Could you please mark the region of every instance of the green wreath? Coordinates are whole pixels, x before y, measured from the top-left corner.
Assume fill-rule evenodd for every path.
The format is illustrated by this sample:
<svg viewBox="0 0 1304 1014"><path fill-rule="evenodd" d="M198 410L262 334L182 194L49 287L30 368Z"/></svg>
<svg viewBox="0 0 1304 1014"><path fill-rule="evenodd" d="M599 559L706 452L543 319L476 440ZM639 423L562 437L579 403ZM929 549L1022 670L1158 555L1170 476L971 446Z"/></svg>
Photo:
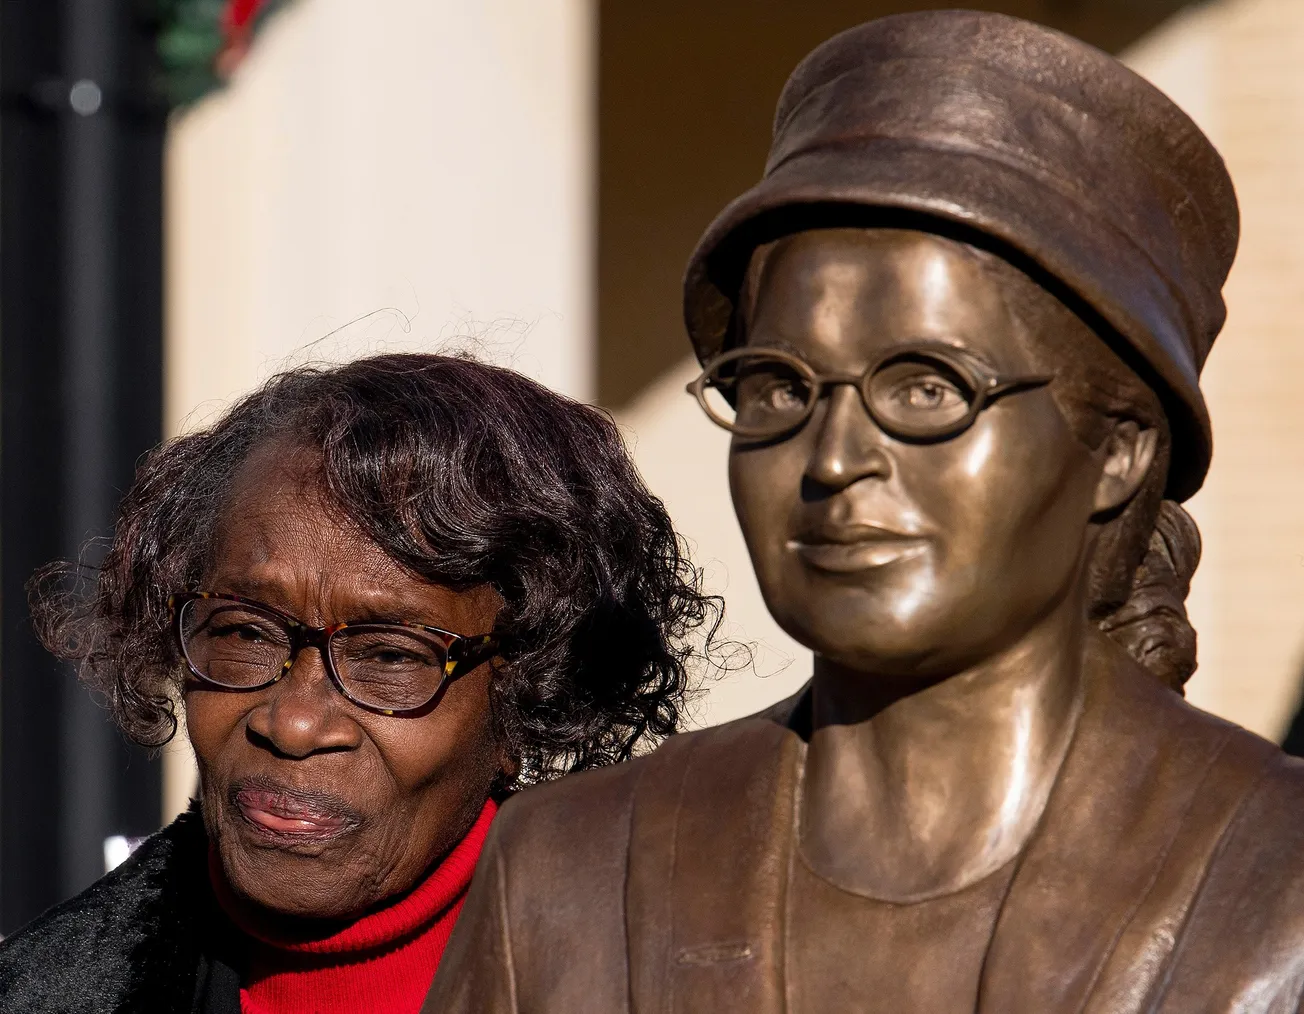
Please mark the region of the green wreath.
<svg viewBox="0 0 1304 1014"><path fill-rule="evenodd" d="M272 13L287 4L288 0L158 0L157 54L161 71L161 89L171 107L176 108L190 104L224 85L246 52L254 35Z"/></svg>

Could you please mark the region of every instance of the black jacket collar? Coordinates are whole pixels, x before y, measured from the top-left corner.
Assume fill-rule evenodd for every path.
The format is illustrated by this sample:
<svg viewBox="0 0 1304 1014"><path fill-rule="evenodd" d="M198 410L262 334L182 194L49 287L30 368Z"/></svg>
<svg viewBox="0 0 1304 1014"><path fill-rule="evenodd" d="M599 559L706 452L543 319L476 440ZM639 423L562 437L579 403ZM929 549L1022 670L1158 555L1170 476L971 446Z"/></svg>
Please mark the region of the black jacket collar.
<svg viewBox="0 0 1304 1014"><path fill-rule="evenodd" d="M239 1011L238 979L221 957L224 921L215 907L207 877L207 841L198 809L193 809L144 842L131 858L79 895L47 912L0 945L0 1014L53 1014L72 1011L129 1014L222 1014Z"/></svg>

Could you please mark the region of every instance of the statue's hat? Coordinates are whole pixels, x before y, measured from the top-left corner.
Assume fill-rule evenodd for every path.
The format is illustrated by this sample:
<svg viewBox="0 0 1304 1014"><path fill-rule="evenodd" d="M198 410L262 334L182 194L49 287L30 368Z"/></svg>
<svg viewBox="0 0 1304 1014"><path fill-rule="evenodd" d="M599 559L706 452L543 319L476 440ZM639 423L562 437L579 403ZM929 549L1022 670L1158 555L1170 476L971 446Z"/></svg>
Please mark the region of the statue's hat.
<svg viewBox="0 0 1304 1014"><path fill-rule="evenodd" d="M1199 128L1165 95L1111 56L1062 33L1009 16L954 10L895 15L848 30L819 46L798 65L779 98L770 153L761 181L726 207L705 232L687 267L684 317L698 356L703 362L735 341L737 298L754 247L796 230L906 215L991 241L994 249L1060 289L1066 299L1124 353L1163 399L1174 440L1167 495L1184 500L1198 490L1208 469L1213 441L1198 375L1226 316L1221 291L1237 250L1239 219L1234 189L1220 156Z"/></svg>

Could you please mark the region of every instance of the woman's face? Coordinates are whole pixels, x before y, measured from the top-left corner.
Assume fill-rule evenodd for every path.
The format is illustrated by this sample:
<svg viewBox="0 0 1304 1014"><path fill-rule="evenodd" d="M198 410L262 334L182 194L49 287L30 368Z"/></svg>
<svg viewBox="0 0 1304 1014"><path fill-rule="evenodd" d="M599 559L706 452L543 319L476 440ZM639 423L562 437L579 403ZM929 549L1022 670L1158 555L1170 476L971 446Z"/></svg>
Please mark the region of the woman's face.
<svg viewBox="0 0 1304 1014"><path fill-rule="evenodd" d="M905 442L887 435L871 420L855 387L840 384L822 398L808 424L784 440L760 444L735 436L729 461L733 500L767 606L783 628L819 655L853 669L891 676L937 678L961 669L1012 643L1071 593L1081 579L1091 517L1097 509L1104 454L1090 451L1071 431L1046 386L1007 394L978 415L971 427L953 438L933 443ZM994 273L961 244L927 234L897 230L822 230L798 234L776 244L764 266L749 327L748 347L779 347L798 354L819 372L858 376L883 351L920 340L947 342L1003 377L1041 373L1028 359Z"/></svg>
<svg viewBox="0 0 1304 1014"><path fill-rule="evenodd" d="M186 726L198 760L204 817L230 886L247 901L285 915L316 918L347 917L412 886L430 865L452 848L474 821L504 760L491 728L486 664L446 684L436 706L417 717L389 717L365 711L346 700L328 679L319 650L306 647L284 679L256 692L226 692L191 682L185 693ZM422 581L403 570L374 543L324 509L314 478L316 460L278 445L256 450L241 470L219 526L212 564L203 590L242 595L270 605L315 627L358 619L422 623L469 635L491 631L499 605L497 594L487 587L460 593Z"/></svg>

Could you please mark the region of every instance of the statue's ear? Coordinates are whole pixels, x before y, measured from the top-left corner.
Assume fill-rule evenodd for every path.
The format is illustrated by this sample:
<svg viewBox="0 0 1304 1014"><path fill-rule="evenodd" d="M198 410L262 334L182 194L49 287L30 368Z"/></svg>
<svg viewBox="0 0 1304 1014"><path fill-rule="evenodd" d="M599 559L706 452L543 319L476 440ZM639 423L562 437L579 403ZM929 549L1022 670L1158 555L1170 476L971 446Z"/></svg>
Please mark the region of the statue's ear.
<svg viewBox="0 0 1304 1014"><path fill-rule="evenodd" d="M1154 428L1145 428L1133 420L1117 420L1099 452L1103 457L1103 469L1096 488L1094 508L1097 513L1113 511L1125 505L1138 491L1154 461L1158 445L1158 431Z"/></svg>

